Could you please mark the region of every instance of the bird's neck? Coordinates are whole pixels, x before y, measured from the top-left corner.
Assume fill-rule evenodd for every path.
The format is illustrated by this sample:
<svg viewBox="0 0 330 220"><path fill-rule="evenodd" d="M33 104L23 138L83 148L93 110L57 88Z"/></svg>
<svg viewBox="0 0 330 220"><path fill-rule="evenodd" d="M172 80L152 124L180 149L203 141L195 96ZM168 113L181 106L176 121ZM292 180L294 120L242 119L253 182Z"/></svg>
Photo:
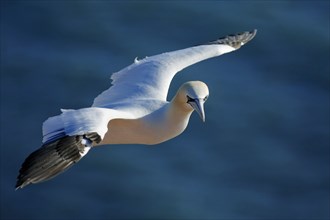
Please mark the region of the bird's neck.
<svg viewBox="0 0 330 220"><path fill-rule="evenodd" d="M184 117L187 116L189 117L190 115L193 111L192 107L188 104L187 105L186 99L187 99L184 95L179 92L178 92L169 104L169 112L175 116L175 115Z"/></svg>
<svg viewBox="0 0 330 220"><path fill-rule="evenodd" d="M187 125L188 125L189 119L193 111L193 109L184 101L182 101L186 99L182 97L181 97L179 93L172 99L172 100L168 105L166 113L166 120L176 127L177 130L180 130L180 133L183 132Z"/></svg>

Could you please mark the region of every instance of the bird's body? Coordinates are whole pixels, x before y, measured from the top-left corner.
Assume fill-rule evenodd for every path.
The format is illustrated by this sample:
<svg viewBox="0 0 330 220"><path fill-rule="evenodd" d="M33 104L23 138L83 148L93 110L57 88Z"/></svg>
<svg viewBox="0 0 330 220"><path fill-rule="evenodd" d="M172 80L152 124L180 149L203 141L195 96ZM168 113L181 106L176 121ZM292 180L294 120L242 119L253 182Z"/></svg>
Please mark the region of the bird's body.
<svg viewBox="0 0 330 220"><path fill-rule="evenodd" d="M170 102L166 100L170 82L176 73L186 67L203 60L236 50L255 36L256 31L225 37L210 43L181 50L165 53L140 60L136 59L133 64L112 75L112 86L97 97L91 107L75 110L62 110L62 114L47 119L43 125L43 146L34 152L24 161L17 181L16 188L22 188L28 184L41 182L49 179L64 171L85 156L90 149L97 146L108 144L142 144L151 145L161 143L177 136L183 132L188 124L190 116L195 109L204 122L205 115L203 105L209 94L207 85L200 81L191 81L183 84Z"/></svg>
<svg viewBox="0 0 330 220"><path fill-rule="evenodd" d="M178 115L171 114L171 111L168 112L167 109L171 109L170 105L167 104L149 114L141 118L135 119L116 119L109 121L108 126L108 131L99 145L106 144L142 144L151 145L160 143L172 138L178 135L183 132L187 125L189 120L189 117L192 111ZM158 123L152 123L156 118Z"/></svg>
<svg viewBox="0 0 330 220"><path fill-rule="evenodd" d="M177 136L184 131L188 124L190 115L193 111L192 107L186 103L187 101L186 96L182 94L185 90L185 85L197 84L202 86L205 91L204 97L208 95L208 90L206 85L201 82L191 82L183 85L171 102L152 102L148 104L146 100L143 108L135 111L143 112L143 116L136 119L115 119L108 122L108 130L100 144L142 144L151 145L158 144ZM149 108L145 108L146 105Z"/></svg>

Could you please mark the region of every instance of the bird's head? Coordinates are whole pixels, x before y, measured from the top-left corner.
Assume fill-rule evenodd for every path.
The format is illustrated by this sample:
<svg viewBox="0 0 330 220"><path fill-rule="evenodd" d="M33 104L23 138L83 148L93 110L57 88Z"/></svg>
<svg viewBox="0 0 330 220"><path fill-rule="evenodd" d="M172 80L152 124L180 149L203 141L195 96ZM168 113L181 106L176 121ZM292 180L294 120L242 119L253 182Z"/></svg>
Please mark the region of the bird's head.
<svg viewBox="0 0 330 220"><path fill-rule="evenodd" d="M209 95L209 91L207 86L204 82L198 81L190 81L183 84L178 91L177 96L181 103L189 110L195 110L204 122L205 120L204 103L207 99Z"/></svg>

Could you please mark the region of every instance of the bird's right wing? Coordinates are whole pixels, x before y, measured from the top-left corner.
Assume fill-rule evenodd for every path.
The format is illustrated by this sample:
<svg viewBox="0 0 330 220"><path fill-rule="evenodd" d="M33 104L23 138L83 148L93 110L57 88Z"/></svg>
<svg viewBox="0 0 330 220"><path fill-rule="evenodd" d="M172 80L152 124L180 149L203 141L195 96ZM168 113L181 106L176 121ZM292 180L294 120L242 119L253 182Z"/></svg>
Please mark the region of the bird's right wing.
<svg viewBox="0 0 330 220"><path fill-rule="evenodd" d="M250 32L246 32L234 35L230 35L205 44L180 50L165 53L153 56L140 60L135 60L133 64L112 75L112 86L94 99L93 107L107 107L111 108L113 104L117 104L121 102L130 102L138 100L144 100L149 99L166 101L168 90L172 79L176 73L189 66L201 61L227 53L238 49L243 45L253 39L256 34L256 30Z"/></svg>

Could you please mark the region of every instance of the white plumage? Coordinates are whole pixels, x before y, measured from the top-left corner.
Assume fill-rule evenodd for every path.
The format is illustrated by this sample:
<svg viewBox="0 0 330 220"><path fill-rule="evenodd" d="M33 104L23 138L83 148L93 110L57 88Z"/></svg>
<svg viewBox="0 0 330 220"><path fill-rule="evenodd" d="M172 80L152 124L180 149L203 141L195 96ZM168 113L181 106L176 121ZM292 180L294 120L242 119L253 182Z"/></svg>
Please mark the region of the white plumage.
<svg viewBox="0 0 330 220"><path fill-rule="evenodd" d="M195 110L204 122L205 116L203 105L209 94L207 85L199 81L191 81L183 84L170 102L166 100L170 83L177 72L200 61L221 55L235 50L252 39L256 35L256 30L235 35L231 35L206 44L153 56L140 60L135 59L133 64L112 75L112 86L95 98L92 107L75 110L62 110L62 114L47 119L43 125L43 146L34 152L24 161L17 180L16 188L21 188L31 183L35 183L47 180L62 172L82 158L92 147L107 144L158 144L174 137L182 133L188 124L191 113Z"/></svg>

